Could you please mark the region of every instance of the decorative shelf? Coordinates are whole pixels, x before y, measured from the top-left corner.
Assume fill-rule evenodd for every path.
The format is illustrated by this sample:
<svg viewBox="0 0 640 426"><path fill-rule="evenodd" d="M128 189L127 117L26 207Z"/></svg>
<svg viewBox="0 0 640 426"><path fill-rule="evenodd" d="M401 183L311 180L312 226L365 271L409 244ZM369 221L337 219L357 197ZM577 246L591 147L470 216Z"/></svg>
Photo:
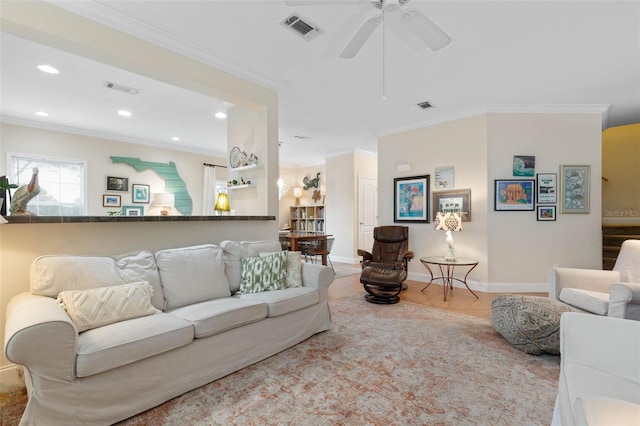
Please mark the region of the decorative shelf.
<svg viewBox="0 0 640 426"><path fill-rule="evenodd" d="M253 169L262 168L263 166L263 164L259 163L255 164L251 164L246 166L232 167L229 169L232 171L239 171Z"/></svg>
<svg viewBox="0 0 640 426"><path fill-rule="evenodd" d="M227 189L229 190L242 189L247 188L254 187L257 185L253 183L250 184L236 185L228 186Z"/></svg>

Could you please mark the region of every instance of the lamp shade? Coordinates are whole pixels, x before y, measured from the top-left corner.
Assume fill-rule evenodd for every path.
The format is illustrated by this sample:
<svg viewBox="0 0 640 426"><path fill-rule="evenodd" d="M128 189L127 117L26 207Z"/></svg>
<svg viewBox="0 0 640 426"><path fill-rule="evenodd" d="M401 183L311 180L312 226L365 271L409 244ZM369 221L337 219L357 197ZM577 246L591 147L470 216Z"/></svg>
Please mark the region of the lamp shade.
<svg viewBox="0 0 640 426"><path fill-rule="evenodd" d="M435 224L435 230L452 231L462 231L462 217L460 213L454 212L437 212Z"/></svg>
<svg viewBox="0 0 640 426"><path fill-rule="evenodd" d="M230 205L228 195L225 193L219 193L214 207L214 210L220 212L229 212L230 210Z"/></svg>
<svg viewBox="0 0 640 426"><path fill-rule="evenodd" d="M156 206L169 207L173 207L175 203L175 195L171 193L155 193L154 196L154 203Z"/></svg>
<svg viewBox="0 0 640 426"><path fill-rule="evenodd" d="M302 188L296 187L298 188L293 188L293 196L296 198L298 198L302 197Z"/></svg>

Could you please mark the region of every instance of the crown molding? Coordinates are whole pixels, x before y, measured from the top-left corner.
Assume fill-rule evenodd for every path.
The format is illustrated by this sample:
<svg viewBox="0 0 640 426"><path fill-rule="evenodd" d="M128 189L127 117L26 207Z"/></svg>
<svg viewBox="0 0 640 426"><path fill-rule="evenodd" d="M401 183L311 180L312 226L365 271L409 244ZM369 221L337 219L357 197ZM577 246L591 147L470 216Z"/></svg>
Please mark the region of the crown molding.
<svg viewBox="0 0 640 426"><path fill-rule="evenodd" d="M288 82L274 78L215 52L208 52L204 48L151 26L112 9L105 5L92 0L77 1L44 0L52 5L115 29L122 32L162 47L189 58L261 85L276 91L283 90L289 86Z"/></svg>
<svg viewBox="0 0 640 426"><path fill-rule="evenodd" d="M229 155L225 152L221 152L194 147L168 143L164 142L132 137L110 133L55 124L2 115L0 118L0 123L15 125L37 129L60 132L95 138L111 140L121 142L157 147L176 151L187 152L204 155L225 158Z"/></svg>
<svg viewBox="0 0 640 426"><path fill-rule="evenodd" d="M578 114L588 113L595 114L602 114L602 130L604 131L609 125L610 104L533 104L529 105L525 104L488 104L430 120L417 122L386 130L377 137L381 137L444 123L462 119L482 114L497 113L514 113L545 114L563 114L567 113Z"/></svg>

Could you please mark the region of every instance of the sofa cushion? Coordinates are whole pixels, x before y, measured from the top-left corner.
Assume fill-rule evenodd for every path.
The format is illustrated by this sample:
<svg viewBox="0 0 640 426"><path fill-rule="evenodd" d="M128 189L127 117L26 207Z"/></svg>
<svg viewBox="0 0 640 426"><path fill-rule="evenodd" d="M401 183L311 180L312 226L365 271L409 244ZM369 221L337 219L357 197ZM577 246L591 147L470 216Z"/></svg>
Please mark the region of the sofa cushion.
<svg viewBox="0 0 640 426"><path fill-rule="evenodd" d="M268 307L268 317L274 317L298 310L319 303L319 294L316 289L307 287L296 287L279 290L258 293L244 294L240 294L233 296L242 300L251 301L260 301L266 303Z"/></svg>
<svg viewBox="0 0 640 426"><path fill-rule="evenodd" d="M246 257L241 259L242 270L240 290L241 293L251 293L282 289L286 288L286 262L287 252L281 251L274 254L263 257Z"/></svg>
<svg viewBox="0 0 640 426"><path fill-rule="evenodd" d="M236 298L223 298L198 303L176 309L167 313L193 323L194 328L195 338L202 338L218 334L231 329L264 319L267 315L267 305L260 301L241 300Z"/></svg>
<svg viewBox="0 0 640 426"><path fill-rule="evenodd" d="M138 361L185 345L193 341L194 333L192 324L182 319L163 313L124 321L93 329L80 334L78 338L78 353L76 363L76 373L78 377L86 377Z"/></svg>
<svg viewBox="0 0 640 426"><path fill-rule="evenodd" d="M154 290L147 281L127 284L83 290L70 290L60 292L57 299L58 303L63 307L76 326L79 332L125 320L153 314L161 312L152 306L150 300Z"/></svg>
<svg viewBox="0 0 640 426"><path fill-rule="evenodd" d="M286 287L289 288L294 287L298 287L302 286L302 277L301 273L302 265L302 257L301 252L297 251L287 251L286 270ZM261 252L259 255L262 257L274 254L274 252Z"/></svg>
<svg viewBox="0 0 640 426"><path fill-rule="evenodd" d="M562 288L558 298L563 302L589 312L600 315L607 315L609 304L609 294L601 292L572 288Z"/></svg>
<svg viewBox="0 0 640 426"><path fill-rule="evenodd" d="M223 259L223 252L221 248L211 244L162 250L155 254L166 304L166 309L173 309L202 301L230 296L229 285L225 273L225 267Z"/></svg>
<svg viewBox="0 0 640 426"><path fill-rule="evenodd" d="M224 240L219 245L224 249L225 271L228 279L231 292L234 293L238 291L241 283L241 259L244 257L252 257L259 256L259 252L275 252L282 249L278 240L256 241L236 241Z"/></svg>
<svg viewBox="0 0 640 426"><path fill-rule="evenodd" d="M154 256L148 250L111 257L107 256L48 255L36 258L32 263L30 269L30 286L32 294L56 298L61 291L70 290L83 290L91 288L105 287L140 281L148 281L155 290L151 302L157 309L164 309L164 298Z"/></svg>

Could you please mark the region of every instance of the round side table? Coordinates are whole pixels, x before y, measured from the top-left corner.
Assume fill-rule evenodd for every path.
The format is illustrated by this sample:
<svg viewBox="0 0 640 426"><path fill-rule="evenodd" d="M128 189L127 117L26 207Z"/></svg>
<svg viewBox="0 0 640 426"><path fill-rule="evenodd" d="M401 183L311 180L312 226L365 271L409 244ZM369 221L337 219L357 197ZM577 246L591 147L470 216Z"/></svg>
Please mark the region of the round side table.
<svg viewBox="0 0 640 426"><path fill-rule="evenodd" d="M447 301L447 294L449 290L453 291L453 280L463 283L468 290L477 298L478 298L477 294L470 289L467 283L467 278L469 274L479 263L477 260L465 258L457 258L454 260L449 260L442 256L433 256L431 257L424 257L420 258L420 262L424 265L431 275L430 282L420 291L423 291L431 285L434 281L441 280L443 284L444 292L444 301ZM463 266L470 267L462 279L454 277L454 271L457 266ZM431 266L438 266L440 272L440 276L435 277Z"/></svg>

